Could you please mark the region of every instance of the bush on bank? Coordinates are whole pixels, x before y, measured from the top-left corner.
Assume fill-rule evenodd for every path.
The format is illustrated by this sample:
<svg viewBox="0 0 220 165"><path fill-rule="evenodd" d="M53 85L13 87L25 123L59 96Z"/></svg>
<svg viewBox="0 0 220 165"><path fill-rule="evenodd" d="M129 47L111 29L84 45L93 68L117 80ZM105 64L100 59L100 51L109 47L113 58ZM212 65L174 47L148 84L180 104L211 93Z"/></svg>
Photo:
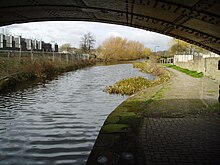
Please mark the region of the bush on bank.
<svg viewBox="0 0 220 165"><path fill-rule="evenodd" d="M107 92L111 94L114 93L114 94L131 95L143 89L147 88L151 86L151 84L150 80L148 80L142 77L131 77L133 78L124 79L116 83L112 86L110 86L107 88L106 89Z"/></svg>
<svg viewBox="0 0 220 165"><path fill-rule="evenodd" d="M150 61L146 62L142 62L134 63L133 66L135 68L140 68L142 72L149 73L150 73L156 76L156 79L154 80L149 80L145 78L141 77L134 77L126 79L120 80L122 81L117 82L113 85L106 88L105 91L111 94L118 94L127 95L131 95L137 92L142 90L153 86L158 85L168 80L169 80L170 76L169 72L167 71L161 66L157 64L152 62L153 61Z"/></svg>

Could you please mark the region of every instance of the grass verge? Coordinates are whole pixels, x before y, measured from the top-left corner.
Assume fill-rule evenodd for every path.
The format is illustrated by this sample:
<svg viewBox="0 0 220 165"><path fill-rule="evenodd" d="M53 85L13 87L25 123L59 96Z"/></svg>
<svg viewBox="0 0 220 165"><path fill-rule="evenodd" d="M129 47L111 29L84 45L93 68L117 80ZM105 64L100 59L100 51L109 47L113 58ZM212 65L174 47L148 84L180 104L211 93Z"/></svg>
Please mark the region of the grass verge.
<svg viewBox="0 0 220 165"><path fill-rule="evenodd" d="M205 75L201 72L193 71L183 68L180 67L175 65L165 64L165 66L179 71L184 73L192 77L196 78L200 78L204 76Z"/></svg>

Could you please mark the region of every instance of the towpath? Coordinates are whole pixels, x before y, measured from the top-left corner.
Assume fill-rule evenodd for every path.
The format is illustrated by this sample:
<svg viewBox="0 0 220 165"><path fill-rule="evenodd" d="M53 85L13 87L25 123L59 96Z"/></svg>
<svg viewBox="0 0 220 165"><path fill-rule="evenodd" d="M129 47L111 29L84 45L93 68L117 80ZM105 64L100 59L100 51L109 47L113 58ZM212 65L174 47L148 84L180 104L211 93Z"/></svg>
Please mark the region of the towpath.
<svg viewBox="0 0 220 165"><path fill-rule="evenodd" d="M218 102L218 88L219 82L216 82L207 78L194 78L173 69L168 69L173 73L173 77L152 99L151 103L146 105L145 110L146 110L145 117L139 132L138 139L140 139L140 159L142 159L143 164L215 164L220 164L220 119L218 113L220 109Z"/></svg>

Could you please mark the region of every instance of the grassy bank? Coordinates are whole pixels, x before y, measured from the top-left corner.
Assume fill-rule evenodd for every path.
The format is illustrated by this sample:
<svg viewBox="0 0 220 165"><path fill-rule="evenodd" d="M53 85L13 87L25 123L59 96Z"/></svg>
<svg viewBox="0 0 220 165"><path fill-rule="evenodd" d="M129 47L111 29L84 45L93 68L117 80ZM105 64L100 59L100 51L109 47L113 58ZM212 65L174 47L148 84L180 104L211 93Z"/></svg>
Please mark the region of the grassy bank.
<svg viewBox="0 0 220 165"><path fill-rule="evenodd" d="M184 73L195 78L200 78L204 76L205 75L201 72L193 71L183 68L180 67L175 65L166 64L165 66L179 71Z"/></svg>
<svg viewBox="0 0 220 165"><path fill-rule="evenodd" d="M95 63L93 60L82 60L69 62L65 62L59 61L53 62L52 60L38 59L36 60L28 63L24 63L24 65L21 64L21 69L16 72L13 74L6 76L0 80L0 91L5 91L10 88L12 88L16 86L21 83L28 81L43 81L47 79L50 79L62 73L82 68L88 66L89 66Z"/></svg>
<svg viewBox="0 0 220 165"><path fill-rule="evenodd" d="M105 91L111 94L118 94L127 95L131 95L137 92L150 87L158 85L166 81L170 78L170 74L162 67L157 64L153 63L150 61L146 62L138 62L133 64L133 67L138 68L140 68L142 72L149 73L150 73L156 76L156 79L154 80L149 80L145 78L141 77L134 77L126 79L120 80L122 81L117 82L113 85L106 88Z"/></svg>

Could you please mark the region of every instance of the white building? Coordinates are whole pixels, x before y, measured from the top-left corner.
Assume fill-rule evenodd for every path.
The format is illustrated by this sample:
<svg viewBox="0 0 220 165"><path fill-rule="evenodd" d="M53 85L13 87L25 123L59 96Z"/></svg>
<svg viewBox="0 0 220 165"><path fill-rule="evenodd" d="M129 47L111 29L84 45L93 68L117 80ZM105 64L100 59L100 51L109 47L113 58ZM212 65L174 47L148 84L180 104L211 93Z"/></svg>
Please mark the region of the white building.
<svg viewBox="0 0 220 165"><path fill-rule="evenodd" d="M6 44L7 49L8 48L12 48L13 46L13 36L11 35L7 35L5 36Z"/></svg>
<svg viewBox="0 0 220 165"><path fill-rule="evenodd" d="M193 60L197 58L197 59L200 58L209 58L211 57L216 58L220 57L220 55L213 53L209 52L211 53L205 54L201 54L201 53L197 55L192 55L188 54L187 56L187 54L181 55L174 55L174 63L179 62L187 62L191 60Z"/></svg>
<svg viewBox="0 0 220 165"><path fill-rule="evenodd" d="M19 48L20 50L21 46L21 36L16 36L18 37L14 37L15 47L15 48Z"/></svg>
<svg viewBox="0 0 220 165"><path fill-rule="evenodd" d="M4 43L5 35L4 34L0 34L0 48L4 48Z"/></svg>

